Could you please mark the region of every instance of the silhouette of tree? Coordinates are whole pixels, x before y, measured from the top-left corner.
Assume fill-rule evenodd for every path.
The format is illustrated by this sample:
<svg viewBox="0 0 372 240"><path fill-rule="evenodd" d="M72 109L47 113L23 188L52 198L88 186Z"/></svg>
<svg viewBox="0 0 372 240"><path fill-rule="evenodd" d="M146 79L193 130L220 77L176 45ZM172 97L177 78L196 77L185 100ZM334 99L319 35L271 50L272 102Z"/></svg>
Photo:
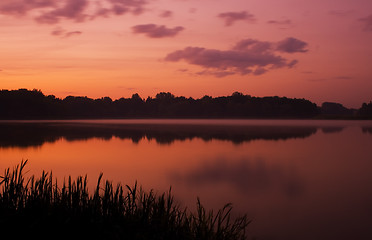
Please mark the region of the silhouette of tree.
<svg viewBox="0 0 372 240"><path fill-rule="evenodd" d="M321 107L321 112L323 115L327 115L346 116L352 116L354 113L354 111L343 106L342 104L330 102L324 102Z"/></svg>
<svg viewBox="0 0 372 240"><path fill-rule="evenodd" d="M366 118L372 118L372 101L367 104L368 103L363 103L361 108L358 110L357 114L359 117Z"/></svg>
<svg viewBox="0 0 372 240"><path fill-rule="evenodd" d="M161 92L157 94L155 98L149 97L145 100L140 97L138 93L133 94L131 98L121 98L116 100L106 97L96 99L92 99L85 96L68 96L62 100L52 95L46 96L39 90L34 90L21 89L17 90L0 90L0 119L65 119L88 118L190 118L310 118L316 116L320 113L316 104L304 99L293 99L282 97L253 97L239 92L235 92L230 96L212 97L207 95L199 99L187 98L183 96L176 97L171 92ZM369 107L363 105L363 110Z"/></svg>

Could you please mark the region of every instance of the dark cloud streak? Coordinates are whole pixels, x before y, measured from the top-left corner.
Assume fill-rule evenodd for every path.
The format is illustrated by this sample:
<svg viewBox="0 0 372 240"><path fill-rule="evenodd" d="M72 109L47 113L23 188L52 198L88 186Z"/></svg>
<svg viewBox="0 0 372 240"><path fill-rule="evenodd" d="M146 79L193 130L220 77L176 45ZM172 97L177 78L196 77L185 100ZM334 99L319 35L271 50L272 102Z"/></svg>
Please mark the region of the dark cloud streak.
<svg viewBox="0 0 372 240"><path fill-rule="evenodd" d="M279 51L289 53L303 52L307 52L308 50L304 48L306 48L308 44L306 42L299 40L295 38L290 37L278 42L277 49Z"/></svg>
<svg viewBox="0 0 372 240"><path fill-rule="evenodd" d="M254 15L246 11L242 11L240 12L227 12L221 13L217 16L225 21L225 26L231 26L237 21L247 21L252 23L256 21Z"/></svg>
<svg viewBox="0 0 372 240"><path fill-rule="evenodd" d="M173 16L173 12L169 10L166 10L162 12L159 16L163 18L169 18Z"/></svg>
<svg viewBox="0 0 372 240"><path fill-rule="evenodd" d="M281 25L291 25L292 23L292 21L288 19L284 20L271 20L267 21L268 24Z"/></svg>
<svg viewBox="0 0 372 240"><path fill-rule="evenodd" d="M372 33L372 14L366 17L358 19L364 24L364 30L367 31L371 31Z"/></svg>
<svg viewBox="0 0 372 240"><path fill-rule="evenodd" d="M350 15L354 13L354 10L332 10L328 12L330 15L340 17L345 17Z"/></svg>
<svg viewBox="0 0 372 240"><path fill-rule="evenodd" d="M69 37L81 35L83 33L80 31L67 31L63 29L58 27L59 28L54 29L51 33L51 35L63 38L69 38Z"/></svg>
<svg viewBox="0 0 372 240"><path fill-rule="evenodd" d="M144 34L149 37L152 38L156 38L173 37L177 35L180 32L184 30L184 27L180 26L179 26L172 28L167 28L167 27L163 25L149 24L146 24L142 25L137 25L132 27L132 29L133 33L138 34Z"/></svg>

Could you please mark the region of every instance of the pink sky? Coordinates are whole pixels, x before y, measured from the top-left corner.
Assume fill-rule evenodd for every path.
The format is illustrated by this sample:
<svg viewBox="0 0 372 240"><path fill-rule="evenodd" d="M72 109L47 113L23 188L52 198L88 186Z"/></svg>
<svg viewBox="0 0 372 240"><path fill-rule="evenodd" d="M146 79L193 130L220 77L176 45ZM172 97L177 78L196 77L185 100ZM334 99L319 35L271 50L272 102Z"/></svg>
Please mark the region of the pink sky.
<svg viewBox="0 0 372 240"><path fill-rule="evenodd" d="M143 97L152 96L161 91L169 91L177 95L197 98L207 95L215 96L229 95L236 91L255 96L283 96L309 99L318 104L327 101L339 102L348 107L360 108L361 103L372 101L372 1L365 0L178 0L0 0L0 89L39 88L46 94L53 94L59 97L70 95L81 95L94 98L109 96L114 99L128 97L137 92Z"/></svg>

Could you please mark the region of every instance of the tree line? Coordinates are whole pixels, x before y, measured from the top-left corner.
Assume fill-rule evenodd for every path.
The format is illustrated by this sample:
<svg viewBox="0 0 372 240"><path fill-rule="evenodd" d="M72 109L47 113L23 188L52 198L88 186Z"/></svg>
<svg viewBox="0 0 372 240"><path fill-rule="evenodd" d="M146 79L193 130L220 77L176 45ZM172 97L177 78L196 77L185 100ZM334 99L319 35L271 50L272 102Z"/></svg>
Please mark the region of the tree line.
<svg viewBox="0 0 372 240"><path fill-rule="evenodd" d="M116 100L106 97L95 99L78 96L68 96L63 99L58 98L53 95L45 95L39 90L35 90L20 89L18 90L0 90L0 119L66 119L119 118L312 118L318 116L322 113L321 109L316 104L305 99L301 99L281 97L253 97L249 95L245 95L239 92L235 92L230 96L215 97L205 96L199 99L189 98L181 96L175 96L171 93L167 92L160 92L154 98L150 97L146 99L140 97L137 93L128 98L121 98ZM363 105L359 112L365 115L371 114L372 103Z"/></svg>

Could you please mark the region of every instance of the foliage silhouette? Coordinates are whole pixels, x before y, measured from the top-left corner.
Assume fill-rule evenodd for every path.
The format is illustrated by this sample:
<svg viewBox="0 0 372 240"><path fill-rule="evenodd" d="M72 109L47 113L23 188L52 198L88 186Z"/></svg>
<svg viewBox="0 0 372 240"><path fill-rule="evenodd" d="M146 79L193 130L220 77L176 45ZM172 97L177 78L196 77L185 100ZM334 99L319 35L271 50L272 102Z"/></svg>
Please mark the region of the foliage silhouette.
<svg viewBox="0 0 372 240"><path fill-rule="evenodd" d="M330 102L324 102L321 107L321 114L327 116L336 116L343 117L352 116L355 114L355 110L346 108L342 104Z"/></svg>
<svg viewBox="0 0 372 240"><path fill-rule="evenodd" d="M362 118L372 119L372 100L371 102L367 104L368 103L363 103L361 108L358 110L357 115Z"/></svg>
<svg viewBox="0 0 372 240"><path fill-rule="evenodd" d="M176 204L170 191L157 196L153 191L145 192L135 184L133 187L119 185L115 186L109 180L102 184L102 173L98 179L97 186L93 194L89 194L87 187L87 177L78 177L75 181L69 177L60 187L53 178L52 173L43 172L39 178L32 177L24 179L24 169L27 161L23 161L12 170L6 169L0 181L0 225L5 231L1 232L3 237L50 239L135 239L201 239L213 240L246 239L245 230L250 221L244 216L232 219L231 214L232 206L228 203L216 213L212 211L206 211L198 198L196 213L192 213Z"/></svg>
<svg viewBox="0 0 372 240"><path fill-rule="evenodd" d="M86 97L81 97L69 96L63 99L59 99L52 95L46 96L39 90L34 90L21 89L17 90L0 90L0 119L90 119L95 118L99 119L104 118L311 118L319 114L319 108L313 103L304 99L292 99L284 97L253 97L236 92L230 96L218 97L214 98L206 96L200 99L187 98L182 96L177 97L168 92L161 92L157 94L155 98L148 97L145 101L137 94L133 94L132 98L121 98L114 101L108 97L93 99Z"/></svg>

